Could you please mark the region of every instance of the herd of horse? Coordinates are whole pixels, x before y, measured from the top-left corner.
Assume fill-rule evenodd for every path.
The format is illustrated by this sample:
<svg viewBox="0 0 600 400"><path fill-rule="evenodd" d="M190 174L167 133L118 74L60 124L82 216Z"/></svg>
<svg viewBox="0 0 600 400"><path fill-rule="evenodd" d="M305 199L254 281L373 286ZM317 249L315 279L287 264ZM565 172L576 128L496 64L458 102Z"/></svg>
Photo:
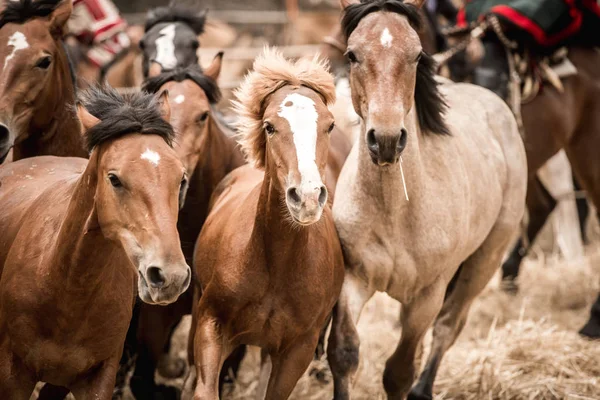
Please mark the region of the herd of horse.
<svg viewBox="0 0 600 400"><path fill-rule="evenodd" d="M483 87L436 77L436 64L421 42L423 0L342 0L342 23L323 45L324 58L285 59L277 50L266 48L235 93L235 127L230 127L215 108L222 96L217 81L224 61L222 52L203 70L196 55L206 14L170 6L151 11L139 43L144 79L140 92L123 94L107 85L78 90L76 70L65 46L66 24L72 9L70 0L6 1L0 13L0 162L0 183L0 392L15 400L29 399L37 382L45 382L38 399L64 399L71 391L77 399L109 399L119 394L127 380L135 398L217 399L224 382L236 373L248 345L262 348L257 399L287 399L328 335L326 350L334 382L334 399L349 399L359 360L358 320L365 303L379 290L402 303L400 343L385 365L383 384L389 399L431 399L439 364L464 327L471 304L497 271L518 234L527 207L529 214L528 240L532 241L556 203L535 175L543 162L564 147L579 180L596 205L600 205L600 179L594 155L600 139L594 130L599 104L598 51L573 48L570 57L581 73L565 80L565 93L546 90L522 109L525 132L545 132L522 137L512 112L503 100ZM156 384L155 374L176 326L185 314L193 315L188 344L189 367L183 389ZM328 63L348 72L353 108L360 118L360 133L354 143L336 126L331 109L336 100L336 87ZM423 370L418 359L426 331L433 326L433 345ZM521 240L504 265L512 272L526 253ZM130 52L114 64L130 65ZM187 373L183 362L171 374Z"/></svg>

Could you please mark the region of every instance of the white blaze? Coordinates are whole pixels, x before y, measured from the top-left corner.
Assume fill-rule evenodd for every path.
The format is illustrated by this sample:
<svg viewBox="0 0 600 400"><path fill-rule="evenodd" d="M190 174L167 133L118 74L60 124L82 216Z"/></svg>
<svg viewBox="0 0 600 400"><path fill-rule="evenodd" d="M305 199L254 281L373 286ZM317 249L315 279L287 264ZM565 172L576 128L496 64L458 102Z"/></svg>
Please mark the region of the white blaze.
<svg viewBox="0 0 600 400"><path fill-rule="evenodd" d="M146 151L141 155L141 159L147 160L149 162L156 166L158 166L160 159L160 155L154 151L150 150L151 149L146 149Z"/></svg>
<svg viewBox="0 0 600 400"><path fill-rule="evenodd" d="M387 48L391 47L392 41L393 41L393 37L390 33L388 28L386 27L382 32L380 39L380 41L383 47Z"/></svg>
<svg viewBox="0 0 600 400"><path fill-rule="evenodd" d="M174 101L176 104L180 104L184 102L185 100L185 99L184 95L181 94L176 97L175 97Z"/></svg>
<svg viewBox="0 0 600 400"><path fill-rule="evenodd" d="M175 55L175 47L174 42L176 27L174 24L170 24L159 31L160 36L155 41L156 49L157 53L154 61L160 64L164 69L174 69L177 65L177 59Z"/></svg>
<svg viewBox="0 0 600 400"><path fill-rule="evenodd" d="M4 67L5 69L8 63L14 56L17 51L25 49L29 47L29 45L24 34L18 31L17 31L11 35L8 40L7 46L13 46L12 52L5 59Z"/></svg>
<svg viewBox="0 0 600 400"><path fill-rule="evenodd" d="M301 177L301 186L306 187L306 190L311 190L322 185L321 178L316 163L317 124L318 114L316 110L314 101L308 97L295 93L286 96L280 106L279 116L287 120L293 135L293 140L295 145L298 163L298 167Z"/></svg>

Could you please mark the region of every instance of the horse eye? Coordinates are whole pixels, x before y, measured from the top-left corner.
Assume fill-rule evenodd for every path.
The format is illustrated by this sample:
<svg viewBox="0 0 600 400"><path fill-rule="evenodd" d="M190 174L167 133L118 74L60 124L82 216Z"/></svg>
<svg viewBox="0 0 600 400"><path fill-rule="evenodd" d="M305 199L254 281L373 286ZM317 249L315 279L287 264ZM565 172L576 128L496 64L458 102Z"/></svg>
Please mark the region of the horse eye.
<svg viewBox="0 0 600 400"><path fill-rule="evenodd" d="M46 69L51 65L52 59L50 56L46 56L38 60L35 66L38 68L46 70L44 69Z"/></svg>
<svg viewBox="0 0 600 400"><path fill-rule="evenodd" d="M417 57L415 61L415 62L419 62L421 59L423 55L423 51L421 51Z"/></svg>
<svg viewBox="0 0 600 400"><path fill-rule="evenodd" d="M275 129L273 125L269 123L266 123L264 128L267 134L269 135L273 135L275 133Z"/></svg>
<svg viewBox="0 0 600 400"><path fill-rule="evenodd" d="M328 129L328 133L331 133L333 130L335 126L335 122L333 123L332 123Z"/></svg>
<svg viewBox="0 0 600 400"><path fill-rule="evenodd" d="M108 178L110 182L113 187L118 188L122 187L122 184L118 177L114 174L113 173L109 173L108 176Z"/></svg>
<svg viewBox="0 0 600 400"><path fill-rule="evenodd" d="M346 54L346 55L348 59L351 63L357 63L358 61L354 52L350 50L348 50Z"/></svg>
<svg viewBox="0 0 600 400"><path fill-rule="evenodd" d="M199 116L197 120L200 122L205 122L208 117L209 113L207 112L205 112Z"/></svg>

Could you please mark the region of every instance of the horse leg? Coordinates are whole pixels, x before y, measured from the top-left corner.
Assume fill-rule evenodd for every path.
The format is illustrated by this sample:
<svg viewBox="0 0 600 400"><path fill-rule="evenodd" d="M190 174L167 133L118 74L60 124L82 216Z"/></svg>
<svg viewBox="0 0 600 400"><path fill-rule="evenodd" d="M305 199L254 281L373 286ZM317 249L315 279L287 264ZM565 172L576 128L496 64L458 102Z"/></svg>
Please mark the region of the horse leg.
<svg viewBox="0 0 600 400"><path fill-rule="evenodd" d="M209 311L201 307L197 312L197 317L194 330L190 332L190 344L193 348L193 361L185 383L182 398L186 400L192 398L192 391L194 400L219 400L219 377L222 366L231 351L227 338L218 319ZM196 385L195 390L192 388Z"/></svg>
<svg viewBox="0 0 600 400"><path fill-rule="evenodd" d="M529 220L527 228L527 235L530 246L534 242L538 234L544 225L557 203L536 175L534 178L529 180L527 191L527 207L529 214ZM525 247L521 237L502 266L502 278L505 283L505 289L516 293L517 287L514 282L518 276L522 260L526 255L529 247Z"/></svg>
<svg viewBox="0 0 600 400"><path fill-rule="evenodd" d="M0 391L3 395L10 394L10 400L29 400L37 382L29 375L27 370L20 360L16 359L8 347L8 341L5 339L3 344L0 348Z"/></svg>
<svg viewBox="0 0 600 400"><path fill-rule="evenodd" d="M594 304L592 305L589 319L582 329L578 332L583 336L594 339L600 338L600 294L599 294Z"/></svg>
<svg viewBox="0 0 600 400"><path fill-rule="evenodd" d="M482 291L493 276L501 262L504 253L509 243L512 229L505 226L500 226L494 228L480 247L461 265L459 274L453 289L449 294L434 324L432 348L426 365L417 383L408 396L408 400L419 400L432 399L433 384L441 361L445 353L455 341L465 325L469 310L473 300Z"/></svg>
<svg viewBox="0 0 600 400"><path fill-rule="evenodd" d="M38 396L38 400L64 400L66 396L70 393L70 390L66 388L61 386L57 386L47 383L46 382L40 391Z"/></svg>
<svg viewBox="0 0 600 400"><path fill-rule="evenodd" d="M586 229L586 224L589 214L589 207L587 199L584 197L576 197L576 206L579 220L581 236L582 240L584 244L588 244L588 239ZM582 188L575 176L573 174L573 182L574 190L577 192L582 190Z"/></svg>
<svg viewBox="0 0 600 400"><path fill-rule="evenodd" d="M76 399L111 400L115 385L116 375L119 368L119 362L122 351L120 352L104 362L103 365L94 372L78 381L76 384L71 387L71 391Z"/></svg>
<svg viewBox="0 0 600 400"><path fill-rule="evenodd" d="M395 351L386 363L383 378L383 384L389 400L404 400L414 381L418 369L415 363L415 359L421 348L423 337L442 307L446 283L437 282L425 289L409 304L403 305L402 312L402 332L400 341Z"/></svg>
<svg viewBox="0 0 600 400"><path fill-rule="evenodd" d="M356 327L361 313L365 304L374 294L374 290L368 287L368 284L347 271L346 275L338 301L333 310L332 325L328 343L327 354L334 381L334 400L346 400L350 398L350 385L359 364L359 349L360 341Z"/></svg>
<svg viewBox="0 0 600 400"><path fill-rule="evenodd" d="M289 347L282 354L271 355L272 364L272 368L266 395L265 399L272 400L286 400L290 396L296 384L308 367L313 357L318 340L318 331L317 334L311 335L305 338L295 341L294 345Z"/></svg>

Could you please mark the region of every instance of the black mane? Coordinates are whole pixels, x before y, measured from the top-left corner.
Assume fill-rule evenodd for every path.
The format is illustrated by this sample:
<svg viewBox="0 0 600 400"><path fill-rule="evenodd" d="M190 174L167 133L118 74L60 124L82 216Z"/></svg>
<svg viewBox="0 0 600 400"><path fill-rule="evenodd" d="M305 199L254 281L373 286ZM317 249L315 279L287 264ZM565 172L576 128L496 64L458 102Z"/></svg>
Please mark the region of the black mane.
<svg viewBox="0 0 600 400"><path fill-rule="evenodd" d="M449 135L450 131L442 117L448 107L438 88L438 83L435 79L435 62L432 57L423 52L417 68L417 72L415 88L415 101L419 123L423 131L443 135ZM399 0L361 0L361 2L350 5L344 9L342 21L342 30L347 40L363 18L372 13L383 11L391 12L406 16L409 22L416 30L420 29L423 23L418 8L410 4L406 4Z"/></svg>
<svg viewBox="0 0 600 400"><path fill-rule="evenodd" d="M150 10L147 15L145 26L145 32L147 32L154 26L159 23L170 22L180 22L187 25L198 35L203 34L206 21L207 10L199 12L195 10L186 7L173 5L173 6L160 7Z"/></svg>
<svg viewBox="0 0 600 400"><path fill-rule="evenodd" d="M5 9L0 14L0 28L9 23L16 23L21 24L31 19L38 17L48 17L56 8L60 4L62 0L39 0L35 1L31 0L18 0L16 1L4 0Z"/></svg>
<svg viewBox="0 0 600 400"><path fill-rule="evenodd" d="M199 65L195 64L184 68L177 68L170 71L166 71L155 77L149 78L144 82L142 89L150 93L157 93L164 84L171 81L180 82L189 79L196 83L205 93L210 103L215 104L221 99L221 92L216 82L210 77L203 73Z"/></svg>
<svg viewBox="0 0 600 400"><path fill-rule="evenodd" d="M93 87L80 94L79 103L87 109L89 113L101 121L85 133L85 140L88 151L91 152L94 147L105 141L131 133L153 134L161 136L171 147L174 139L174 132L172 126L162 118L157 99L154 95L142 92L131 94L121 94L111 87L106 86L102 87Z"/></svg>

